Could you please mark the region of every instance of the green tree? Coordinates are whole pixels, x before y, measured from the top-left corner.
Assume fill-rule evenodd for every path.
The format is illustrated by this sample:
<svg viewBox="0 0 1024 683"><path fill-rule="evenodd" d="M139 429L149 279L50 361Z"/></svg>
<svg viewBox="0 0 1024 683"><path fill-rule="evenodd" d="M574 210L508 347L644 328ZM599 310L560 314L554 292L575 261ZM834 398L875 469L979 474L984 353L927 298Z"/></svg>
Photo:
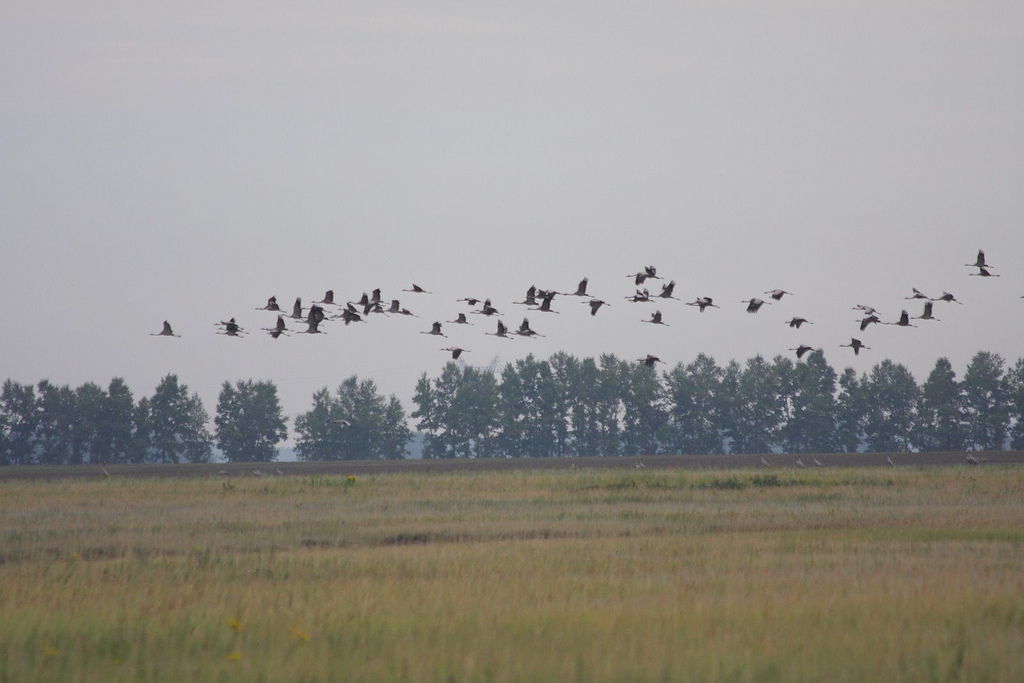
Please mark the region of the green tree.
<svg viewBox="0 0 1024 683"><path fill-rule="evenodd" d="M835 433L836 447L840 452L851 453L861 452L866 442L865 426L870 399L868 392L868 377L863 373L859 378L853 368L846 368L838 381L840 390L836 399L836 428Z"/></svg>
<svg viewBox="0 0 1024 683"><path fill-rule="evenodd" d="M239 381L233 386L228 382L224 382L219 396L216 416L214 420L217 445L229 462L269 462L277 459L277 444L287 438L286 421L283 417L276 387L271 381Z"/></svg>
<svg viewBox="0 0 1024 683"><path fill-rule="evenodd" d="M499 389L500 429L498 439L501 452L508 457L546 457L564 454L568 432L562 391L555 379L550 366L547 361L538 361L530 353L526 358L507 364L502 373L502 379Z"/></svg>
<svg viewBox="0 0 1024 683"><path fill-rule="evenodd" d="M647 367L643 362L623 363L619 366L619 372L623 411L622 424L622 455L652 455L662 452L662 445L668 435L668 413L666 405L666 392L655 367Z"/></svg>
<svg viewBox="0 0 1024 683"><path fill-rule="evenodd" d="M566 446L563 452L567 455L594 455L600 452L601 436L598 401L600 369L593 358L579 359L564 353L556 353L548 361L556 384L563 393L562 402L567 423Z"/></svg>
<svg viewBox="0 0 1024 683"><path fill-rule="evenodd" d="M127 452L125 462L135 464L145 463L151 460L153 451L152 447L153 431L152 409L150 397L141 397L132 412L131 427L131 440Z"/></svg>
<svg viewBox="0 0 1024 683"><path fill-rule="evenodd" d="M922 451L952 451L964 449L966 438L962 392L949 359L939 358L921 389L913 433L913 441L916 448Z"/></svg>
<svg viewBox="0 0 1024 683"><path fill-rule="evenodd" d="M999 354L982 351L975 354L967 368L962 382L964 405L967 427L968 443L972 448L980 450L997 450L1004 449L1009 429L1010 411L1009 393L1005 375L1004 360Z"/></svg>
<svg viewBox="0 0 1024 683"><path fill-rule="evenodd" d="M668 396L668 414L669 426L666 447L669 452L687 454L715 454L724 452L723 400L721 386L723 371L710 356L699 354L695 360L685 367L680 363L667 374L665 379Z"/></svg>
<svg viewBox="0 0 1024 683"><path fill-rule="evenodd" d="M820 453L833 452L836 447L836 399L837 377L835 371L828 364L821 350L814 350L803 361L792 365L788 359L777 359L773 368L779 380L782 394L786 397L787 415L781 430L781 442L784 450L794 453Z"/></svg>
<svg viewBox="0 0 1024 683"><path fill-rule="evenodd" d="M1008 400L1013 421L1013 425L1010 434L1011 448L1015 450L1024 450L1024 358L1020 358L1007 374L1007 380Z"/></svg>
<svg viewBox="0 0 1024 683"><path fill-rule="evenodd" d="M36 463L36 437L39 419L39 415L34 387L29 384L20 384L9 379L4 382L0 397L0 465L27 465Z"/></svg>
<svg viewBox="0 0 1024 683"><path fill-rule="evenodd" d="M75 388L75 416L72 429L73 442L72 455L72 462L76 464L85 463L103 462L97 452L99 433L103 419L102 414L107 398L106 392L95 383L88 382Z"/></svg>
<svg viewBox="0 0 1024 683"><path fill-rule="evenodd" d="M71 464L77 461L75 446L75 423L76 417L75 392L68 386L57 386L43 379L37 386L38 394L37 402L39 414L36 435L39 463L47 465L60 465Z"/></svg>
<svg viewBox="0 0 1024 683"><path fill-rule="evenodd" d="M497 453L497 437L500 421L498 384L492 373L467 366L461 369L452 361L445 365L439 378L431 380L424 374L418 382L413 401L418 406L411 416L418 419L418 429L425 433L424 458L462 458L491 457Z"/></svg>
<svg viewBox="0 0 1024 683"><path fill-rule="evenodd" d="M135 405L132 393L122 378L113 378L108 386L98 422L91 462L104 463L122 463L129 462L130 454L133 444L133 429Z"/></svg>
<svg viewBox="0 0 1024 683"><path fill-rule="evenodd" d="M156 463L209 462L212 455L213 439L207 428L209 417L198 394L189 395L187 386L179 383L176 375L170 373L161 380L149 402L149 431L150 459Z"/></svg>
<svg viewBox="0 0 1024 683"><path fill-rule="evenodd" d="M325 387L314 394L312 409L296 417L295 426L297 455L303 460L399 459L405 457L405 448L412 436L406 424L405 411L394 395L385 400L372 380L359 380L354 374L339 385L334 395Z"/></svg>
<svg viewBox="0 0 1024 683"><path fill-rule="evenodd" d="M764 453L771 452L778 442L780 426L784 414L779 376L765 360L762 356L758 355L747 361L746 365L739 377L737 392L734 397L731 451L735 453Z"/></svg>
<svg viewBox="0 0 1024 683"><path fill-rule="evenodd" d="M915 411L918 401L919 389L911 373L905 366L887 359L873 367L866 389L870 399L866 413L865 428L868 450L872 452L902 452L911 450L911 435L915 419Z"/></svg>

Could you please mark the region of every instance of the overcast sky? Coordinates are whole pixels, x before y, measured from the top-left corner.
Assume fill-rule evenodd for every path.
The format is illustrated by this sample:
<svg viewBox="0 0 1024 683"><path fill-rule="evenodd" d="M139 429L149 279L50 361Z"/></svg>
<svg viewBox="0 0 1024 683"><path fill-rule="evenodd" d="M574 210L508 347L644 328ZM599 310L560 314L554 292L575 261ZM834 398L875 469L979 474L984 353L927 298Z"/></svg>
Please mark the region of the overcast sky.
<svg viewBox="0 0 1024 683"><path fill-rule="evenodd" d="M1020 2L715 2L641 3L519 2L497 10L489 3L304 2L46 3L15 0L6 4L0 37L0 284L9 307L0 326L0 379L77 385L123 377L141 398L169 371L200 393L212 415L223 380L273 379L289 417L308 409L313 392L356 374L399 396L409 411L417 377L438 374L448 358L441 346L463 345L472 364L566 351L583 358L609 352L631 360L652 352L671 366L707 352L720 362L781 354L801 343L823 348L832 367L866 371L885 357L906 364L921 383L941 355L949 358L959 376L977 350L997 351L1011 364L1024 354L1024 8ZM275 317L257 310L273 294L288 308L298 295L307 303L333 288L338 299L353 299L378 286L420 317L374 317L368 325L326 324L326 334L273 339L261 332ZM469 309L458 297L491 297L509 326L519 326L527 286L571 291L587 275L592 293L612 304L593 318L576 298L555 298L556 315L530 311L531 325L546 338L509 341L491 337L495 320L473 315L474 327L445 326L447 341L418 333ZM914 286L935 297L949 290L964 304L936 304L936 321L858 331L853 304L871 304L893 322L904 308L919 316L921 304L904 300ZM630 305L631 273L651 264L677 283L678 301ZM778 287L795 293L752 316L740 301ZM214 324L233 316L253 334L240 340L216 335ZM984 249L999 278L969 277L977 249ZM700 313L682 302L711 295L723 308ZM844 347L853 335L872 348L856 358ZM166 318L182 339L152 338ZM783 323L796 314L815 323L796 332ZM641 324L658 307L670 328ZM402 293L414 282L435 293Z"/></svg>

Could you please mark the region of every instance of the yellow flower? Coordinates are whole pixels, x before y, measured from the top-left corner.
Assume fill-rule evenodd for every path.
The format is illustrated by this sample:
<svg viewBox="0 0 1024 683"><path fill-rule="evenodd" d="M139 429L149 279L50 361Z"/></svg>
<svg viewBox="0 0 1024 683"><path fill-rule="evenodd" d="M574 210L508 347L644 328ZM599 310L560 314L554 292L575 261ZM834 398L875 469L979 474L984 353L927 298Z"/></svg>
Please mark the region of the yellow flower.
<svg viewBox="0 0 1024 683"><path fill-rule="evenodd" d="M240 622L237 618L231 618L228 623L229 627L237 632L242 632L243 628L242 624Z"/></svg>
<svg viewBox="0 0 1024 683"><path fill-rule="evenodd" d="M240 661L242 658L241 654L237 651L232 651L227 654L227 659L230 661Z"/></svg>
<svg viewBox="0 0 1024 683"><path fill-rule="evenodd" d="M356 481L356 477L353 475L351 475L347 477L347 483L350 484L354 484Z"/></svg>

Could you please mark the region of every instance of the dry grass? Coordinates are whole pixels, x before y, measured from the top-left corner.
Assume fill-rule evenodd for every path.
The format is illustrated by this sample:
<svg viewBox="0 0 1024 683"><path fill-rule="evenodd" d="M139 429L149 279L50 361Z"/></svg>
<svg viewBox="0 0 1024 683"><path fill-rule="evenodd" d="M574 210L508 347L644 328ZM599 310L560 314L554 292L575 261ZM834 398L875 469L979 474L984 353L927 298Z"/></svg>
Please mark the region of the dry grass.
<svg viewBox="0 0 1024 683"><path fill-rule="evenodd" d="M0 485L0 680L352 680L558 681L573 680L1023 680L1024 661L1024 470L1017 468L942 469L719 471L566 471L346 477L168 480L10 482Z"/></svg>

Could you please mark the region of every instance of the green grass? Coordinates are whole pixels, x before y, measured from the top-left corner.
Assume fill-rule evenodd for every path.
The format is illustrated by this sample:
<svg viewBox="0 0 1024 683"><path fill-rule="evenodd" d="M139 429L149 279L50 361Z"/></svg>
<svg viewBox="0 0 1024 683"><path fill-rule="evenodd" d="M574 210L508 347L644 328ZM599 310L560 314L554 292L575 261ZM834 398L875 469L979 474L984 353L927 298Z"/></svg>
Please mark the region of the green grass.
<svg viewBox="0 0 1024 683"><path fill-rule="evenodd" d="M0 681L218 680L629 681L669 680L996 681L1024 678L1024 469L987 467L938 469L724 471L563 471L302 478L133 480L0 483Z"/></svg>

